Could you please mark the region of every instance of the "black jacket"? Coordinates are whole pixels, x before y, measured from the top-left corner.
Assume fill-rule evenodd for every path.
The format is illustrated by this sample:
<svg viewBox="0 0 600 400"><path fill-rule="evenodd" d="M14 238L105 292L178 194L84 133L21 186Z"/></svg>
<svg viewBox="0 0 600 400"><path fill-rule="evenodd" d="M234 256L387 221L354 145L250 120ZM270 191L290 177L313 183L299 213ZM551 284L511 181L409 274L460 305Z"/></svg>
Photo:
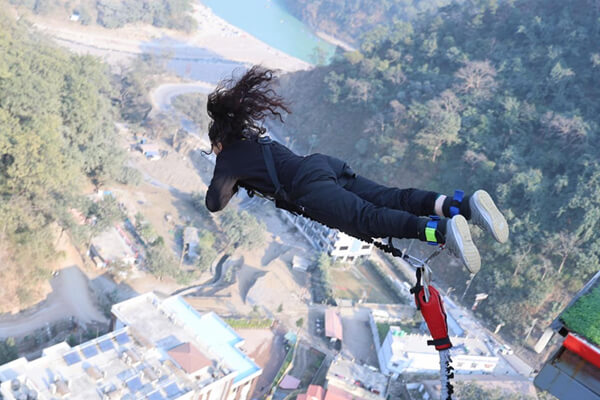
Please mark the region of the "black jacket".
<svg viewBox="0 0 600 400"><path fill-rule="evenodd" d="M226 206L239 187L256 191L265 195L273 196L275 188L269 176L263 157L261 146L256 140L240 140L228 145L217 155L214 173L206 195L206 206L210 212L220 211ZM276 142L272 142L271 149L278 178L285 191L289 194L292 190L292 182L304 157L297 155L286 147Z"/></svg>

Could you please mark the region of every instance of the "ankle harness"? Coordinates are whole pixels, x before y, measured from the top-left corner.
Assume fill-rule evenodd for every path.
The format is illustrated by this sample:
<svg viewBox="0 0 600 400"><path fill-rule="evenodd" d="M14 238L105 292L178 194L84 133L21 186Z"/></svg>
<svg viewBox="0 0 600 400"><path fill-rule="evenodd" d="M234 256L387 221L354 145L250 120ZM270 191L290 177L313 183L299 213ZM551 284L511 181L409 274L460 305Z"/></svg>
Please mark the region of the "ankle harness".
<svg viewBox="0 0 600 400"><path fill-rule="evenodd" d="M450 213L450 217L454 217L456 215L460 214L460 206L463 200L464 196L464 191L460 190L455 190L451 205L449 209Z"/></svg>

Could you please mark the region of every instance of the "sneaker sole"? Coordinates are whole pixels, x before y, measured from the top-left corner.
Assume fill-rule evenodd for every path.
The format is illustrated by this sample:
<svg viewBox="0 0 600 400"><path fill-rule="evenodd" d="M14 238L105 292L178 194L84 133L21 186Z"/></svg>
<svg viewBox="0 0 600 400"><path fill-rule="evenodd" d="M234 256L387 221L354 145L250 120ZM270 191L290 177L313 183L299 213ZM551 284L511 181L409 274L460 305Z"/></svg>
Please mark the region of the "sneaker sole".
<svg viewBox="0 0 600 400"><path fill-rule="evenodd" d="M477 190L470 199L471 217L472 221L483 229L489 231L497 242L504 243L508 240L509 232L507 221L500 211L499 211L491 197L485 190Z"/></svg>
<svg viewBox="0 0 600 400"><path fill-rule="evenodd" d="M475 274L480 270L481 264L481 259L478 251L472 240L468 224L465 218L461 215L457 215L450 220L447 227L447 236L446 245L448 246L448 241L453 241L458 247L458 249L453 249L449 248L457 257L461 258L461 260L470 273Z"/></svg>

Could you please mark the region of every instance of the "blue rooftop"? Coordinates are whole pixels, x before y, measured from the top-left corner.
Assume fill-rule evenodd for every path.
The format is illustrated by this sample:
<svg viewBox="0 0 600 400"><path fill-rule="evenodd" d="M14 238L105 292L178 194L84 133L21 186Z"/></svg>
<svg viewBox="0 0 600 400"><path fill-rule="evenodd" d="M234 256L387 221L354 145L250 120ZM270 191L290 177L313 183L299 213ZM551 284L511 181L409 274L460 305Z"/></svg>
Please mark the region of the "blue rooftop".
<svg viewBox="0 0 600 400"><path fill-rule="evenodd" d="M227 324L215 314L211 312L202 315L195 310L180 297L176 296L165 300L163 304L173 310L182 321L194 331L196 335L200 337L205 345L215 351L224 361L227 366L237 372L234 382L238 382L255 373L261 369L241 351L235 346L244 340Z"/></svg>

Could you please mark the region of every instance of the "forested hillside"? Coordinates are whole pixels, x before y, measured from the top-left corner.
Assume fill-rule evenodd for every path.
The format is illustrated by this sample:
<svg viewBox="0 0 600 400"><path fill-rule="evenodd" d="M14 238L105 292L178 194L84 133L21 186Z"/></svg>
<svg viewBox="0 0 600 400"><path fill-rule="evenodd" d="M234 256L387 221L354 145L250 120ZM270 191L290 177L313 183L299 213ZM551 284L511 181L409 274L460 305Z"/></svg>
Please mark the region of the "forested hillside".
<svg viewBox="0 0 600 400"><path fill-rule="evenodd" d="M123 177L124 152L115 147L117 142L113 111L110 99L111 89L107 67L93 58L69 54L30 34L27 25L18 25L10 18L0 13L0 261L0 280L4 283L0 293L3 307L10 307L15 299L23 306L35 300L35 285L49 277L48 262L56 256L54 248L58 227L65 229L74 225L69 209L74 207L88 216L96 215L101 225L102 217L111 206L100 203L93 205L78 195L86 182L103 183L106 179Z"/></svg>
<svg viewBox="0 0 600 400"><path fill-rule="evenodd" d="M121 0L117 1L111 0L80 0L76 1L54 0L10 0L11 3L31 9L34 13L43 15L56 14L67 20L73 14L78 14L80 23L87 25L94 22L107 28L118 28L130 23L140 22L150 24L160 28L168 28L182 30L188 32L195 30L197 26L195 19L190 14L192 7L192 0Z"/></svg>
<svg viewBox="0 0 600 400"><path fill-rule="evenodd" d="M395 22L399 20L411 21L421 13L432 10L451 3L451 0L313 0L284 0L284 4L289 11L314 29L323 31L350 43L359 43L363 34L378 26L391 26Z"/></svg>
<svg viewBox="0 0 600 400"><path fill-rule="evenodd" d="M600 3L589 0L535 0L519 1L471 0L422 17L411 23L399 21L392 26L377 28L366 35L359 51L346 54L330 66L288 77L283 81L285 94L294 102L286 125L298 143L348 159L359 172L393 185L426 187L451 194L455 187L473 191L484 187L495 197L511 223L510 243L501 246L482 236L476 238L484 263L464 301L471 303L475 293L490 293L476 311L484 315L492 328L501 322L515 338L522 338L535 317L542 328L600 266L600 152L598 148L600 115L600 52L598 48ZM450 273L441 278L460 293L465 287L466 274Z"/></svg>

